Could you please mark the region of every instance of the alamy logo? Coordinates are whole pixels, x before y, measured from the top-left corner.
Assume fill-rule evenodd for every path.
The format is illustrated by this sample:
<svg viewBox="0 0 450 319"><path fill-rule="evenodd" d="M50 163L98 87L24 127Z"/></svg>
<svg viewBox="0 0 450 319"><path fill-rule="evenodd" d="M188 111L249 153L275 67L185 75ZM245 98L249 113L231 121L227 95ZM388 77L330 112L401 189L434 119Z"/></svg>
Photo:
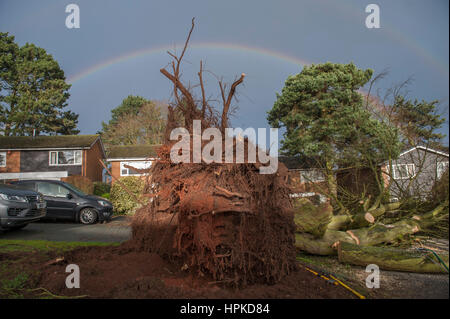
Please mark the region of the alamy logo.
<svg viewBox="0 0 450 319"><path fill-rule="evenodd" d="M370 4L366 6L365 11L366 13L370 13L366 18L365 23L366 27L370 29L373 28L380 28L380 9L378 5L376 4Z"/></svg>
<svg viewBox="0 0 450 319"><path fill-rule="evenodd" d="M65 11L66 13L70 13L66 18L65 23L66 27L70 29L76 28L80 28L80 10L78 5L76 4L70 4L66 6Z"/></svg>
<svg viewBox="0 0 450 319"><path fill-rule="evenodd" d="M73 288L80 288L80 270L78 265L74 264L68 264L65 271L67 273L71 273L71 274L67 276L65 281L66 287L70 289Z"/></svg>
<svg viewBox="0 0 450 319"><path fill-rule="evenodd" d="M266 128L258 128L258 137L254 128L248 128L244 130L240 128L225 128L225 139L223 139L221 131L217 128L207 128L202 132L200 120L193 120L192 149L193 153L191 157L191 136L186 128L181 127L173 129L170 135L170 140L177 141L171 148L170 156L172 163L208 163L256 163L256 154L260 163L269 165L259 167L260 174L272 174L278 171L278 128L271 128L269 136L271 156L266 152L266 144L267 132ZM248 137L249 143L244 143L244 137ZM202 141L209 141L207 144L202 147ZM257 141L258 147L249 141ZM223 160L223 151L225 151L225 157ZM234 148L234 140L236 140L236 145ZM247 144L247 150L245 150L245 144ZM247 159L244 158L247 154Z"/></svg>
<svg viewBox="0 0 450 319"><path fill-rule="evenodd" d="M371 289L374 288L380 288L380 271L378 266L374 264L369 264L366 268L365 272L370 273L372 273L368 275L366 279L366 287Z"/></svg>

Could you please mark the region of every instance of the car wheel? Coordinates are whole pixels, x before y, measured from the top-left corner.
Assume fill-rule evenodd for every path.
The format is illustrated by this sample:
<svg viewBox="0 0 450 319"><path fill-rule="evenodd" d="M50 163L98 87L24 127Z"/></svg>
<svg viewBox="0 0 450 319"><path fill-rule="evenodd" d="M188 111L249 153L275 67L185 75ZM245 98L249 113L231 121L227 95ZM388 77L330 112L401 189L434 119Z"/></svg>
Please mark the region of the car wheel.
<svg viewBox="0 0 450 319"><path fill-rule="evenodd" d="M92 224L96 222L98 215L96 210L92 208L86 208L82 209L79 215L79 221L83 224Z"/></svg>

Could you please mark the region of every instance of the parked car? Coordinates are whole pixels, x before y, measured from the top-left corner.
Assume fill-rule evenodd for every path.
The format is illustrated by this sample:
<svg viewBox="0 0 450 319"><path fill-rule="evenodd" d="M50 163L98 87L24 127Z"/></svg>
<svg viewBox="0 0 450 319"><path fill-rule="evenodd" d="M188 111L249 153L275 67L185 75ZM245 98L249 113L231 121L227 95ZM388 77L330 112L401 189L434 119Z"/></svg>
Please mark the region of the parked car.
<svg viewBox="0 0 450 319"><path fill-rule="evenodd" d="M43 194L44 198L47 203L47 218L54 219L62 219L78 221L84 224L92 224L98 221L103 222L111 219L113 211L113 206L111 202L103 198L92 195L88 195L71 184L60 181L52 180L24 180L12 182L12 184L25 189L36 191Z"/></svg>
<svg viewBox="0 0 450 319"><path fill-rule="evenodd" d="M46 203L42 195L35 191L29 190L24 190L10 185L0 184L0 228L5 229L21 229L30 223L38 220L46 216Z"/></svg>

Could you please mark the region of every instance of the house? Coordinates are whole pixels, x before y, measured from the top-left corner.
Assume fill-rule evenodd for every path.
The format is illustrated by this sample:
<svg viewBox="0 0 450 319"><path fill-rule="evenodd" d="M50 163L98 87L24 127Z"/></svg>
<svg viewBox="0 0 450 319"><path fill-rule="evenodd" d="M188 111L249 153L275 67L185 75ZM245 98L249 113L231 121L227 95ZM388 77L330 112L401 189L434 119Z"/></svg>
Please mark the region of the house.
<svg viewBox="0 0 450 319"><path fill-rule="evenodd" d="M416 146L403 151L396 160L391 161L391 168L388 161L379 164L375 173L371 168L364 167L357 169L352 168L342 169L336 174L337 187L337 197L343 197L347 193L358 195L376 195L379 191L376 176L384 187L389 189L389 194L392 202L406 196L418 196L423 198L429 195L435 183L449 167L449 154L441 151L421 146ZM288 181L294 190L293 197L307 197L317 195L318 190L327 192L325 176L316 161L298 157L282 157L278 159L287 166L289 174Z"/></svg>
<svg viewBox="0 0 450 319"><path fill-rule="evenodd" d="M280 156L278 161L285 165L288 170L288 183L292 188L292 197L306 197L319 196L322 202L324 200L324 196L319 194L319 190L322 192L326 192L327 188L325 176L322 170L318 164L318 161L313 159L297 156Z"/></svg>
<svg viewBox="0 0 450 319"><path fill-rule="evenodd" d="M144 172L135 170L142 170L149 169L154 161L157 157L157 150L161 145L120 145L118 146L112 146L108 147L106 160L110 163L110 171L113 176L112 183L114 183L116 179L127 176L145 176Z"/></svg>
<svg viewBox="0 0 450 319"><path fill-rule="evenodd" d="M430 192L435 182L440 179L442 175L449 167L449 154L441 151L421 146L416 146L402 152L396 160L392 161L392 167L390 167L389 162L385 162L380 165L385 186L389 188L391 199L395 200L404 196L413 196L426 197Z"/></svg>
<svg viewBox="0 0 450 319"><path fill-rule="evenodd" d="M56 136L0 136L0 180L48 179L59 180L69 176L84 176L88 178L92 181L101 181L103 168L99 160L105 159L105 151L99 135L58 135Z"/></svg>

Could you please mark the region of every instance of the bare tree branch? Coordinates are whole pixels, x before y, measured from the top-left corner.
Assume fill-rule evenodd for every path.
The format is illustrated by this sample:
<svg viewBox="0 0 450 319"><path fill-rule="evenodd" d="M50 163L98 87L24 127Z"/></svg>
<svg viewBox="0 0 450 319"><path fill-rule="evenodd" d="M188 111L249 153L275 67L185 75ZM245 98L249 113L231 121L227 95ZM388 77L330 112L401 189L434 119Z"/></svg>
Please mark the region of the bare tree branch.
<svg viewBox="0 0 450 319"><path fill-rule="evenodd" d="M226 102L224 101L223 112L222 110L221 127L223 133L228 124L228 114L231 102L232 99L235 93L236 87L243 82L246 73L242 73L239 79L234 82L231 86ZM224 97L223 90L221 85L220 85L222 93L223 99Z"/></svg>

